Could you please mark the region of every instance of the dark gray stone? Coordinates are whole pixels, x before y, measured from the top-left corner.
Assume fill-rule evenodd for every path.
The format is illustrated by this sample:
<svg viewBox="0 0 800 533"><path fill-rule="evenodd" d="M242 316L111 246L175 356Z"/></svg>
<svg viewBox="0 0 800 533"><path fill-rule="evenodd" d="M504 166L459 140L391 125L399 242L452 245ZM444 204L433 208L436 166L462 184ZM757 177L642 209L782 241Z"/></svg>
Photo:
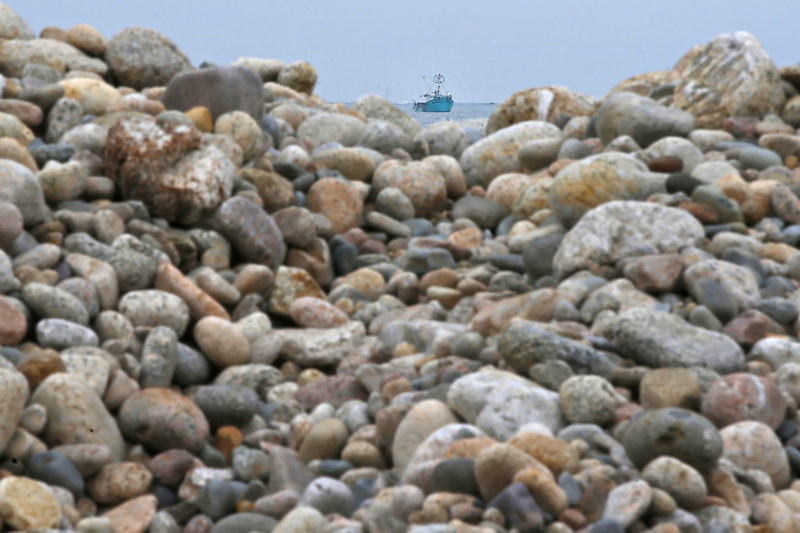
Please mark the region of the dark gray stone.
<svg viewBox="0 0 800 533"><path fill-rule="evenodd" d="M182 72L176 75L169 81L162 100L166 108L185 111L197 106L203 106L209 109L213 120L228 112L239 110L247 113L257 120L262 120L264 113L263 83L257 73L248 68L235 66L223 66Z"/></svg>
<svg viewBox="0 0 800 533"><path fill-rule="evenodd" d="M685 409L677 408L658 409L642 411L633 417L624 430L621 441L629 458L638 468L642 468L653 459L663 455L670 456L680 460L702 472L707 472L715 466L723 451L723 442L718 430L709 420L701 415Z"/></svg>
<svg viewBox="0 0 800 533"><path fill-rule="evenodd" d="M67 457L57 450L51 450L45 452L39 453L31 457L27 466L27 474L34 479L53 485L62 487L71 492L76 499L83 495L84 485L84 481L80 473L72 462Z"/></svg>
<svg viewBox="0 0 800 533"><path fill-rule="evenodd" d="M488 508L497 508L506 519L507 525L522 533L539 533L544 531L545 519L545 514L533 498L525 485L517 482L508 486L488 504Z"/></svg>
<svg viewBox="0 0 800 533"><path fill-rule="evenodd" d="M482 229L492 229L496 228L500 221L509 214L507 209L495 200L485 197L466 195L453 204L452 215L453 219L465 218L473 221Z"/></svg>
<svg viewBox="0 0 800 533"><path fill-rule="evenodd" d="M553 360L559 360L565 362L578 374L593 374L610 378L615 366L604 353L578 342L558 335L538 326L534 323L525 321L512 324L499 336L498 347L506 363L515 370L523 375L527 375L531 366Z"/></svg>
<svg viewBox="0 0 800 533"><path fill-rule="evenodd" d="M203 412L212 428L213 429L226 425L231 425L241 427L248 423L256 413L259 403L259 396L251 389L239 386L225 385L212 385L202 387L195 392L194 402Z"/></svg>

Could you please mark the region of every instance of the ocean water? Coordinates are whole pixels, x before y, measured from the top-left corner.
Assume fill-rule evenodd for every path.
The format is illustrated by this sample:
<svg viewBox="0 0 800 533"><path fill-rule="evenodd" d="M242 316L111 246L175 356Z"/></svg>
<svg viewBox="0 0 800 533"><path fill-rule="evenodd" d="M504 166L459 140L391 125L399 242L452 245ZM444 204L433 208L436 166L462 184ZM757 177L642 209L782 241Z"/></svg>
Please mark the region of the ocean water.
<svg viewBox="0 0 800 533"><path fill-rule="evenodd" d="M435 113L417 112L413 111L413 103L400 103L394 104L400 109L414 118L424 127L428 126L435 123L445 121L459 121L457 122L469 121L471 126L483 128L497 105L494 103L460 103L456 101L450 113Z"/></svg>

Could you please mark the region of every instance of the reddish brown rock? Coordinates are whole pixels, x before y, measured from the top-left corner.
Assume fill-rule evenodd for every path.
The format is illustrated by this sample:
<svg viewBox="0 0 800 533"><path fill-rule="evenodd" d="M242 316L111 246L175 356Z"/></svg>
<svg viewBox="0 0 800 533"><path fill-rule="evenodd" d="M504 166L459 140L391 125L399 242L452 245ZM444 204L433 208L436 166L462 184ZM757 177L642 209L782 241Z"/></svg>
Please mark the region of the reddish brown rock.
<svg viewBox="0 0 800 533"><path fill-rule="evenodd" d="M703 398L701 409L702 414L720 428L742 421L749 420L761 422L774 429L782 423L786 412L786 402L780 390L770 381L762 377L747 373L735 373L720 378L716 380Z"/></svg>
<svg viewBox="0 0 800 533"><path fill-rule="evenodd" d="M156 269L155 284L156 289L172 293L179 297L187 304L191 318L197 320L207 316L214 316L230 321L230 316L222 305L200 288L189 278L183 275L180 270L168 263L163 263Z"/></svg>
<svg viewBox="0 0 800 533"><path fill-rule="evenodd" d="M116 184L122 196L127 199L141 200L147 205L152 215L171 221L179 221L186 224L198 222L206 211L213 209L223 203L231 194L235 169L233 162L218 148L211 144L201 145L202 134L192 126L165 123L157 124L154 118L137 117L119 121L110 128L105 147L105 165L107 174Z"/></svg>
<svg viewBox="0 0 800 533"><path fill-rule="evenodd" d="M659 156L648 162L648 167L652 172L665 173L675 173L680 172L683 168L683 160L678 157L672 156Z"/></svg>
<svg viewBox="0 0 800 533"><path fill-rule="evenodd" d="M159 484L165 485L169 487L177 487L183 480L187 472L199 465L199 459L186 450L178 449L171 449L157 455L148 461L147 466L154 476L154 481Z"/></svg>
<svg viewBox="0 0 800 533"><path fill-rule="evenodd" d="M24 314L6 297L0 295L0 345L12 346L21 343L27 332L27 320Z"/></svg>
<svg viewBox="0 0 800 533"><path fill-rule="evenodd" d="M672 292L679 280L684 268L683 258L678 254L664 254L639 257L627 264L624 270L625 277L631 280L638 290L655 293Z"/></svg>
<svg viewBox="0 0 800 533"><path fill-rule="evenodd" d="M730 337L743 346L747 348L751 346L761 339L770 334L777 334L781 335L786 333L783 327L765 314L754 309L749 309L733 319L725 327L723 332Z"/></svg>
<svg viewBox="0 0 800 533"><path fill-rule="evenodd" d="M289 314L292 318L300 327L307 328L329 328L341 326L347 323L349 319L345 313L325 300L311 297L305 297L297 299L290 304L289 310Z"/></svg>

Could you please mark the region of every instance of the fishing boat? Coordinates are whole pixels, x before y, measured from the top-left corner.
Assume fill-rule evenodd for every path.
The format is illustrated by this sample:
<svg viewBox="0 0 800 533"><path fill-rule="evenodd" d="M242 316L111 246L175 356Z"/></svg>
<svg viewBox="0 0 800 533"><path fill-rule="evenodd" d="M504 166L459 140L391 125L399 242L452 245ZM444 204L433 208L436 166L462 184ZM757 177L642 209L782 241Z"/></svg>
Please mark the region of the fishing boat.
<svg viewBox="0 0 800 533"><path fill-rule="evenodd" d="M444 78L443 74L436 74L433 78L431 83L424 75L423 79L430 84L427 94L420 95L426 100L421 102L414 101L413 110L419 112L450 112L454 104L453 96L443 88Z"/></svg>

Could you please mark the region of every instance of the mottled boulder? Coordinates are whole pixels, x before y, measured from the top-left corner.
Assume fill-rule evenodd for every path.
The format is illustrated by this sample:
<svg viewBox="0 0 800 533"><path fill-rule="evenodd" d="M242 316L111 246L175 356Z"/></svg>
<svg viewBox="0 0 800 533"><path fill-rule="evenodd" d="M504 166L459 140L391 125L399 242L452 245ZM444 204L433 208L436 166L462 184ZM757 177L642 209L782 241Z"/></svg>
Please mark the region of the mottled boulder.
<svg viewBox="0 0 800 533"><path fill-rule="evenodd" d="M712 423L703 416L685 409L677 408L659 409L642 411L631 419L621 437L621 441L629 458L638 468L642 468L652 460L662 456L674 457L693 467L702 473L712 470L723 452L723 439Z"/></svg>
<svg viewBox="0 0 800 533"><path fill-rule="evenodd" d="M616 152L611 152L589 157L567 166L557 173L548 192L550 207L564 226L569 227L575 225L582 216L593 208L614 200L644 200L655 192L665 192L666 177L649 172L645 165L630 155Z"/></svg>
<svg viewBox="0 0 800 533"><path fill-rule="evenodd" d="M152 387L135 393L126 399L118 412L119 427L123 434L129 439L159 451L163 451L175 448L188 450L195 453L200 451L208 438L210 430L208 422L199 407L185 396L171 389Z"/></svg>
<svg viewBox="0 0 800 533"><path fill-rule="evenodd" d="M309 143L315 147L326 142L338 142L345 146L355 146L363 136L366 130L366 124L360 119L348 114L323 112L310 117L301 124L297 131L297 137L301 140Z"/></svg>
<svg viewBox="0 0 800 533"><path fill-rule="evenodd" d="M11 440L19 421L22 416L24 408L29 396L29 385L24 376L21 372L4 368L0 368L0 454L4 451L9 441Z"/></svg>
<svg viewBox="0 0 800 533"><path fill-rule="evenodd" d="M724 118L735 116L747 116L762 117L769 113L778 114L785 100L780 73L760 43L752 34L743 31L718 36L708 44L692 48L672 69L679 75L675 90L673 106L689 112L696 117L696 123L698 128L721 129Z"/></svg>
<svg viewBox="0 0 800 533"><path fill-rule="evenodd" d="M571 229L562 240L553 260L555 274L562 279L575 271L587 269L593 264L614 265L623 258L641 254L647 249L651 253L667 253L677 251L684 247L698 245L704 237L704 229L698 221L685 211L652 203L627 201L614 201L602 205L587 213L576 226Z"/></svg>
<svg viewBox="0 0 800 533"><path fill-rule="evenodd" d="M0 74L11 77L23 78L23 71L26 65L32 63L38 63L51 67L62 74L72 70L83 70L93 72L102 76L106 74L108 68L102 61L86 56L76 48L65 42L46 38L44 39L15 39L0 41Z"/></svg>
<svg viewBox="0 0 800 533"><path fill-rule="evenodd" d="M105 152L105 163L108 176L115 181L123 198L143 201L148 207L151 214L169 220L188 224L197 222L207 210L214 209L230 196L235 172L234 163L213 143L202 143L202 134L191 126L166 123L159 127L155 119L147 117L123 120L116 123L109 131Z"/></svg>
<svg viewBox="0 0 800 533"><path fill-rule="evenodd" d="M744 354L740 346L728 336L709 330L691 325L676 315L648 309L639 308L626 311L613 319L611 327L613 332L615 344L623 355L637 362L654 368L673 367L701 367L710 368L720 373L738 372L744 364Z"/></svg>
<svg viewBox="0 0 800 533"><path fill-rule="evenodd" d="M417 216L424 216L438 212L443 206L447 197L446 183L444 179L435 166L427 162L390 160L380 165L375 171L373 177L373 187L379 192L388 187L398 188L413 204Z"/></svg>
<svg viewBox="0 0 800 533"><path fill-rule="evenodd" d="M377 95L366 95L359 98L353 105L353 109L370 119L376 119L386 121L394 124L401 128L405 134L413 137L423 129L416 120L408 114L403 112L393 104L387 100Z"/></svg>
<svg viewBox="0 0 800 533"><path fill-rule="evenodd" d="M262 82L277 81L279 74L285 65L284 62L278 59L271 59L252 57L241 57L232 63L232 66L244 67L254 71L260 76Z"/></svg>
<svg viewBox="0 0 800 533"><path fill-rule="evenodd" d="M21 16L9 6L4 4L0 4L0 40L19 39L29 40L35 38L35 33Z"/></svg>
<svg viewBox="0 0 800 533"><path fill-rule="evenodd" d="M298 61L288 65L284 65L280 71L277 79L278 83L301 93L312 95L317 82L318 77L315 69L308 62L302 61Z"/></svg>
<svg viewBox="0 0 800 533"><path fill-rule="evenodd" d="M640 146L646 147L659 139L669 136L685 137L694 129L695 121L694 117L688 112L663 106L649 98L626 92L619 92L606 97L599 109L597 115L596 129L601 140L605 145L621 135L627 135L634 139Z"/></svg>
<svg viewBox="0 0 800 533"><path fill-rule="evenodd" d="M451 121L433 123L418 134L415 138L428 144L430 155L448 155L458 159L469 144L469 141L466 133L460 125Z"/></svg>
<svg viewBox="0 0 800 533"><path fill-rule="evenodd" d="M66 444L101 444L108 447L113 458L120 461L124 455L125 445L117 423L109 412L96 392L82 375L73 373L55 373L46 378L36 389L31 398L31 403L41 404L47 411L47 423L41 436L50 447Z"/></svg>
<svg viewBox="0 0 800 533"><path fill-rule="evenodd" d="M180 72L172 78L166 88L162 101L166 108L184 111L200 106L207 108L211 113L213 120L226 113L233 111L244 111L257 120L261 120L264 110L264 99L261 78L250 68L234 66L225 66Z"/></svg>
<svg viewBox="0 0 800 533"><path fill-rule="evenodd" d="M671 70L662 70L639 74L628 78L620 82L614 87L609 92L606 96L616 93L623 92L633 93L642 96L650 97L653 91L660 87L672 84L677 80L677 74Z"/></svg>
<svg viewBox="0 0 800 533"><path fill-rule="evenodd" d="M43 191L39 182L31 171L23 165L10 160L0 159L0 200L14 204L22 214L24 227L29 227L43 222L49 211L45 203Z"/></svg>
<svg viewBox="0 0 800 533"><path fill-rule="evenodd" d="M569 365L576 374L593 374L610 377L615 367L604 353L582 343L558 335L543 328L535 322L513 318L508 327L499 335L498 347L501 355L506 363L520 374L528 375L531 366L552 361L561 361Z"/></svg>
<svg viewBox="0 0 800 533"><path fill-rule="evenodd" d="M547 122L536 120L532 120L515 124L487 136L471 145L461 154L460 161L468 186L478 185L487 187L496 176L511 172L517 172L521 170L521 165L518 155L520 147L530 141L549 138L560 138L562 132L555 126Z"/></svg>
<svg viewBox="0 0 800 533"><path fill-rule="evenodd" d="M573 91L565 87L559 86L545 86L526 89L516 92L498 106L490 117L486 127L486 133L490 134L507 127L525 121L544 121L553 123L565 116L592 116L596 110L598 103L594 97Z"/></svg>
<svg viewBox="0 0 800 533"><path fill-rule="evenodd" d="M189 59L171 40L156 30L139 27L124 28L109 41L105 56L105 60L112 70L115 77L123 84L138 90L147 87L166 85L176 74L191 67Z"/></svg>

